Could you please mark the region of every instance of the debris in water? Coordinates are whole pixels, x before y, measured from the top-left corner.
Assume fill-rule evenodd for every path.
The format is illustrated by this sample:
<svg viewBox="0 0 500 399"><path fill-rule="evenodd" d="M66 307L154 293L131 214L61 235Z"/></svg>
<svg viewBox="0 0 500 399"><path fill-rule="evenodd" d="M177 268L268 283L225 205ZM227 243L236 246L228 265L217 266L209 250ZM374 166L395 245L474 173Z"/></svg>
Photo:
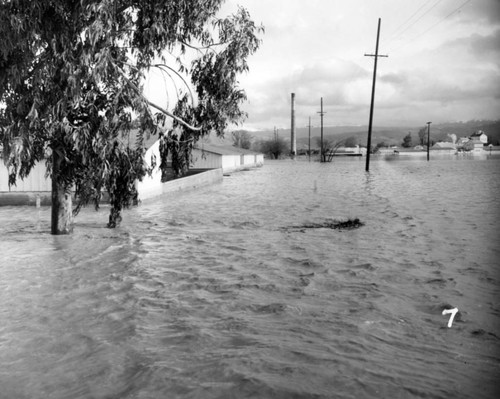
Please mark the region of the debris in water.
<svg viewBox="0 0 500 399"><path fill-rule="evenodd" d="M341 230L348 230L358 228L365 224L359 220L359 218L354 219L350 219L342 221L338 221L334 220L326 221L322 223L306 223L299 226L295 226L285 227L281 229L291 232L289 231L296 231L305 232L305 229L312 229L325 228Z"/></svg>

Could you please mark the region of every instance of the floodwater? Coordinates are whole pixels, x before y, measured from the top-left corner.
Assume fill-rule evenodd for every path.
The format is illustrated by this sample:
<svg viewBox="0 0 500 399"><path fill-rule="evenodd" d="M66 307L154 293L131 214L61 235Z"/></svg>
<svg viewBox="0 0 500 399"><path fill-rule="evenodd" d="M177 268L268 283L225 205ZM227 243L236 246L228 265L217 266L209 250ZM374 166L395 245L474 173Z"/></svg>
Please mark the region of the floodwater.
<svg viewBox="0 0 500 399"><path fill-rule="evenodd" d="M232 174L216 185L189 192L168 195L125 212L121 228L106 229L107 209L96 212L86 208L77 218L73 236L49 235L49 208L0 207L0 398L496 398L500 397L500 223L500 160L455 159L423 161L372 161L370 173L364 172L364 161L335 159L332 164L298 161L267 161L264 168ZM358 217L365 225L351 230L299 227L303 225ZM460 311L449 329L443 309L456 306Z"/></svg>

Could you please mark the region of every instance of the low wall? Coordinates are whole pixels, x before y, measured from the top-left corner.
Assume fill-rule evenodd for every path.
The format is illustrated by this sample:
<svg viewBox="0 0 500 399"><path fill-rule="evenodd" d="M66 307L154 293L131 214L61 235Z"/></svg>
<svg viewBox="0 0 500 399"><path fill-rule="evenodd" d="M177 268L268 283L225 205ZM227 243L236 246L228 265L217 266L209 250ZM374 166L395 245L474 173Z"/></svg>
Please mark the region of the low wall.
<svg viewBox="0 0 500 399"><path fill-rule="evenodd" d="M139 200L143 201L158 197L164 194L183 190L192 189L202 186L213 184L222 180L223 176L223 169L219 166L212 168L207 168L205 163L202 167L196 167L189 169L189 174L181 178L170 180L166 182L161 181L162 172L157 164L153 170L151 175L145 176L142 181L137 182L137 188ZM150 160L153 155L158 160L160 159L159 148L159 141L156 141L146 153L145 158L146 162L151 165ZM219 155L216 159L220 160Z"/></svg>
<svg viewBox="0 0 500 399"><path fill-rule="evenodd" d="M139 191L139 200L142 201L149 200L165 194L194 189L206 186L220 182L223 180L223 173L221 168L208 170L190 170L194 174L180 178L168 181L161 184L161 190L153 190L144 192Z"/></svg>

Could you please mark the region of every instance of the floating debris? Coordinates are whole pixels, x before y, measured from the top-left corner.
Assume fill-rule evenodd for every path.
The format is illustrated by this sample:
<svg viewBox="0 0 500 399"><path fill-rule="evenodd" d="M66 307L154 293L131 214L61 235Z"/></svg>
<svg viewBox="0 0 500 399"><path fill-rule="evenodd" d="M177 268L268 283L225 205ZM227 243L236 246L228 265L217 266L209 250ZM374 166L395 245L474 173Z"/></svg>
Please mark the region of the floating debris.
<svg viewBox="0 0 500 399"><path fill-rule="evenodd" d="M361 227L365 224L358 219L358 218L341 221L332 220L321 223L306 223L302 225L286 227L282 228L282 230L290 231L294 231L305 232L306 229L317 229L322 228L342 230L349 230Z"/></svg>

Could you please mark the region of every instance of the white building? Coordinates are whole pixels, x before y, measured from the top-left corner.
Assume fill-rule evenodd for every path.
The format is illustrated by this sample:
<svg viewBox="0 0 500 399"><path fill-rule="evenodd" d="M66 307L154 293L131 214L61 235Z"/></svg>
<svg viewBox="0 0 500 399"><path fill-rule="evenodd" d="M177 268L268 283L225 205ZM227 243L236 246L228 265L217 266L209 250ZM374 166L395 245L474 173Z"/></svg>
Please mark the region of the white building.
<svg viewBox="0 0 500 399"><path fill-rule="evenodd" d="M190 168L191 173L182 178L162 182L162 173L159 167L159 162L153 171L151 176L145 176L141 182L136 182L140 200L151 198L169 192L199 187L223 180L223 174L226 173L249 168L262 166L264 162L264 155L255 152L229 146L214 146L200 143L192 152L193 163ZM8 171L0 156L0 205L35 205L39 198L42 205L51 205L51 179L46 176L46 169L44 161L37 163L28 177L23 180L18 179L16 186L8 187ZM159 142L155 141L147 151L145 157L146 162L150 163L153 153L159 161Z"/></svg>
<svg viewBox="0 0 500 399"><path fill-rule="evenodd" d="M488 137L483 131L479 130L475 132L469 138L474 141L479 141L483 143L483 144L487 144L488 141Z"/></svg>

